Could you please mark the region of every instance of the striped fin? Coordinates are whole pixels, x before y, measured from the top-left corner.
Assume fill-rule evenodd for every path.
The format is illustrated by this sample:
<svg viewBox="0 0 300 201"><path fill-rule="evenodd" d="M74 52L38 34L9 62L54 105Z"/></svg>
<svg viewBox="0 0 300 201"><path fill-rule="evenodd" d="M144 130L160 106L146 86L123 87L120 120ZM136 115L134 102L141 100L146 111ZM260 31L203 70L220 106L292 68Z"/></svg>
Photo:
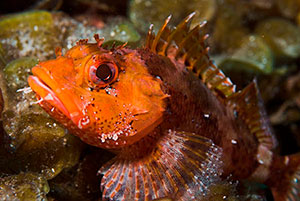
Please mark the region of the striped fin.
<svg viewBox="0 0 300 201"><path fill-rule="evenodd" d="M248 127L251 133L255 135L259 142L260 143L270 150L274 148L277 144L277 143L271 129L266 112L263 105L263 101L260 95L256 81L256 79L241 91L237 92L227 99L229 105L236 111L238 116L243 119L243 120Z"/></svg>
<svg viewBox="0 0 300 201"><path fill-rule="evenodd" d="M195 13L192 13L187 17L175 28L171 28L167 25L170 20L170 17L167 18L164 24L155 36L153 32L153 27L151 24L147 37L145 47L153 52L163 56L167 56L173 61L178 62L185 65L187 69L195 73L198 77L202 79L206 86L212 90L214 90L225 97L229 96L235 92L235 85L233 85L229 78L226 77L221 70L216 67L210 59L208 55L209 48L206 46L205 41L208 36L203 30L204 25L205 26L206 22L203 23L196 26L190 31L190 25Z"/></svg>
<svg viewBox="0 0 300 201"><path fill-rule="evenodd" d="M300 201L300 153L284 156L275 156L273 159L272 164L270 168L270 173L269 178L266 183L270 188L272 192L274 200L277 201Z"/></svg>
<svg viewBox="0 0 300 201"><path fill-rule="evenodd" d="M151 200L164 197L170 197L176 200L182 200L181 196L189 192L191 197L198 195L201 196L205 194L209 186L219 180L222 172L222 163L220 158L222 154L222 149L215 145L211 140L192 133L169 131L166 135L160 138L155 147L150 153L143 157L133 159L127 156L129 152L125 150L120 153L113 161L101 168L100 172L103 176L101 183L101 187L104 200ZM131 153L138 151L136 147L139 146L142 150L147 143L147 139L132 148Z"/></svg>

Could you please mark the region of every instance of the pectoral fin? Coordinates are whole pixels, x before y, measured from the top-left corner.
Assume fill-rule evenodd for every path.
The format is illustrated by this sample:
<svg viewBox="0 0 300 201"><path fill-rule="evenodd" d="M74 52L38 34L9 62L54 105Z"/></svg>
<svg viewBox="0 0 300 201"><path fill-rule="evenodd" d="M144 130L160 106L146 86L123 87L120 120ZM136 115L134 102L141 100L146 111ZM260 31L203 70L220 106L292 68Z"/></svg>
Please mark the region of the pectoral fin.
<svg viewBox="0 0 300 201"><path fill-rule="evenodd" d="M103 175L101 186L103 193L103 198L111 200L151 200L164 197L169 197L179 201L188 193L191 197L202 196L210 185L218 180L222 171L222 164L221 159L222 153L222 149L215 145L211 140L193 133L170 131L156 142L152 151L146 155L139 158L132 158L128 157L128 151L124 150L112 161L99 170ZM144 142L131 146L137 146L130 148L136 151L140 151L147 147L147 138Z"/></svg>

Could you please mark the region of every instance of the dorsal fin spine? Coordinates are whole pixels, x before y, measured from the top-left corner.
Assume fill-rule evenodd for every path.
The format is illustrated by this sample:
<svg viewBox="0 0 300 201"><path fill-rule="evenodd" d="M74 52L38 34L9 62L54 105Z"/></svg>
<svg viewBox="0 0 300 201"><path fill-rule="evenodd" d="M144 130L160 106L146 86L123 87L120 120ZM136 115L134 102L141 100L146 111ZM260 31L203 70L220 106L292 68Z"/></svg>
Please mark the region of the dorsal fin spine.
<svg viewBox="0 0 300 201"><path fill-rule="evenodd" d="M186 57L184 58L190 65L186 67L197 74L196 75L199 77L208 67L206 63L202 61L204 60L202 59L207 60L209 59L206 56L206 51L203 51L199 52L199 53L195 59L191 58L188 58L188 55L190 55L192 50L192 47L188 52L184 53L186 54ZM200 67L196 65L199 61ZM196 46L197 46L197 44L193 45Z"/></svg>
<svg viewBox="0 0 300 201"><path fill-rule="evenodd" d="M194 28L190 31L190 25L193 17L195 14L194 12L187 17L175 28L169 28L167 25L170 20L170 15L166 20L162 27L158 32L157 36L153 35L152 27L150 27L147 38L146 43L146 48L150 49L151 51L160 55L169 57L171 59L175 59L178 63L186 65L186 68L190 70L195 73L201 79L202 79L206 86L212 90L216 90L219 92L216 94L224 94L221 96L227 98L235 92L235 87L229 79L212 63L208 55L209 48L205 44L208 35L201 31L204 26L206 22L199 24Z"/></svg>
<svg viewBox="0 0 300 201"><path fill-rule="evenodd" d="M161 36L163 32L170 20L172 16L173 15L169 15L165 21L162 27L157 34L157 35L154 40L152 45L151 48L152 51L156 51L156 48Z"/></svg>
<svg viewBox="0 0 300 201"><path fill-rule="evenodd" d="M146 39L145 47L150 49L151 48L151 44L153 43L154 34L153 33L153 26L155 25L151 24L150 24Z"/></svg>
<svg viewBox="0 0 300 201"><path fill-rule="evenodd" d="M163 47L161 52L165 55L166 54L165 50L166 51L171 43L172 40L174 40L175 36L183 30L184 30L188 31L190 26L190 22L191 22L195 14L195 12L192 13L183 20L172 32L167 38L166 43Z"/></svg>
<svg viewBox="0 0 300 201"><path fill-rule="evenodd" d="M201 65L197 70L196 68L196 75L199 77L201 77L201 74L204 73L202 72L206 70L207 65L203 64L202 63L202 67Z"/></svg>
<svg viewBox="0 0 300 201"><path fill-rule="evenodd" d="M191 30L185 38L179 43L178 48L178 52L181 51L184 46L184 45L187 41L191 39L191 36L192 38L194 34L198 34L199 30L200 30L200 26L196 26L195 28Z"/></svg>
<svg viewBox="0 0 300 201"><path fill-rule="evenodd" d="M169 46L173 36L173 34L170 34L167 38L163 46L162 47L162 48L159 53L162 55L165 55L166 53L167 47Z"/></svg>

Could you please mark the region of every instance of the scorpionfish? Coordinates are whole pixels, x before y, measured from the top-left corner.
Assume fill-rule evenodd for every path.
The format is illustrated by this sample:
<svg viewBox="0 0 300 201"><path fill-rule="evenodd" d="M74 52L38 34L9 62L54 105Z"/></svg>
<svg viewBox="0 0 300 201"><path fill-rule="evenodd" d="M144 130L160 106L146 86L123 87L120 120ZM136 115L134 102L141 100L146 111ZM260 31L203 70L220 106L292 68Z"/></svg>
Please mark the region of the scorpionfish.
<svg viewBox="0 0 300 201"><path fill-rule="evenodd" d="M90 43L85 39L80 41L63 55L60 51L56 51L56 59L41 62L32 68L32 74L28 79L29 85L36 94L42 108L84 142L90 145L110 150L117 155L99 170L102 175L101 186L103 200L151 200L163 197L169 197L175 200L189 200L198 197L205 197L210 185L222 178L230 178L240 180L249 180L263 183L269 186L276 201L297 200L300 194L300 154L280 156L272 151L277 143L269 124L255 80L242 90L236 90L235 86L213 62L209 57L206 42L207 35L203 28L205 22L191 29L190 25L194 14L191 14L175 27L168 26L169 16L156 35L151 25L144 46L140 48L132 49L124 45L116 47L105 47L102 39L95 35L95 43Z"/></svg>

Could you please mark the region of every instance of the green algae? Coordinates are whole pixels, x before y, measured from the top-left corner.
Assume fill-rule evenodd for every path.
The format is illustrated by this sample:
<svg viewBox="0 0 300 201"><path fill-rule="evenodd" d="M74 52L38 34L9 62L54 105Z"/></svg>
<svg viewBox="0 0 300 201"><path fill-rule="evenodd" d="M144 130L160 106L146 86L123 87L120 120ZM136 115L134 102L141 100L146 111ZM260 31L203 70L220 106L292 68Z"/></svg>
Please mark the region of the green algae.
<svg viewBox="0 0 300 201"><path fill-rule="evenodd" d="M86 153L80 162L75 166L71 168L63 170L60 174L49 182L49 186L53 191L53 195L59 200L63 200L66 198L71 201L82 200L80 201L100 200L101 196L99 185L101 177L97 173L99 169L104 163L109 161L115 155L105 150L99 149L93 147L89 147L88 153Z"/></svg>
<svg viewBox="0 0 300 201"><path fill-rule="evenodd" d="M109 26L105 27L103 30L104 38L107 40L112 40L119 41L125 43L125 42L132 43L137 42L139 41L141 37L134 27L133 24L128 21L121 20L121 21L116 20L112 20Z"/></svg>
<svg viewBox="0 0 300 201"><path fill-rule="evenodd" d="M193 12L197 12L192 23L192 27L206 20L210 20L214 15L216 11L216 0L194 0L187 2L183 0L170 1L170 0L163 1L155 0L152 1L148 0L131 0L129 4L129 16L134 25L142 31L146 32L151 24L154 24L155 29L159 29L168 15L172 15L172 19L171 24L175 25L176 24L189 14ZM145 14L145 10L147 10L147 14Z"/></svg>
<svg viewBox="0 0 300 201"><path fill-rule="evenodd" d="M273 71L273 56L271 51L267 44L258 36L254 35L245 36L241 41L240 47L234 51L232 55L226 56L223 60L219 65L222 69L242 70L240 71L244 71L253 72L268 74Z"/></svg>
<svg viewBox="0 0 300 201"><path fill-rule="evenodd" d="M54 177L65 168L71 167L77 163L83 146L80 140L66 132L64 128L58 124L41 109L36 102L35 94L25 90L28 89L27 79L31 68L37 63L37 59L24 57L8 63L4 70L4 75L6 83L5 90L5 107L2 115L4 132L3 137L6 141L5 146L7 152L3 152L3 160L13 159L8 162L5 167L0 167L4 172L10 173L10 169L16 172L20 171L27 172L34 172L41 173L45 178L49 179Z"/></svg>
<svg viewBox="0 0 300 201"><path fill-rule="evenodd" d="M37 174L31 173L21 173L17 175L1 177L0 180L0 200L15 201L47 201L47 199L46 194L50 191L47 180L43 177Z"/></svg>
<svg viewBox="0 0 300 201"><path fill-rule="evenodd" d="M14 60L8 64L6 66L4 69L4 73L6 77L8 87L14 91L18 91L17 90L26 86L27 86L27 78L31 71L31 68L37 64L38 63L38 59L30 57L22 57L22 58Z"/></svg>
<svg viewBox="0 0 300 201"><path fill-rule="evenodd" d="M286 20L277 18L273 18L266 20L259 23L256 28L255 32L263 38L270 47L276 56L280 58L296 58L300 56L300 28L296 26L290 22Z"/></svg>
<svg viewBox="0 0 300 201"><path fill-rule="evenodd" d="M5 59L8 61L21 57L26 56L34 56L40 59L45 59L51 57L54 53L55 46L59 46L59 42L57 39L57 32L55 29L53 19L51 13L44 11L32 11L18 14L14 14L3 17L0 21L0 43L5 54Z"/></svg>
<svg viewBox="0 0 300 201"><path fill-rule="evenodd" d="M214 30L212 34L212 40L214 45L213 48L220 50L218 51L223 51L227 53L231 53L232 52L237 48L241 46L242 38L246 37L248 35L249 31L244 25L241 17L243 13L239 11L238 6L236 3L231 3L227 0L228 3L224 4L222 4L218 7L218 11L215 19Z"/></svg>
<svg viewBox="0 0 300 201"><path fill-rule="evenodd" d="M77 163L82 149L81 142L75 137L66 132L64 128L59 125L53 120L45 115L32 113L19 115L15 115L13 111L8 110L3 113L3 124L9 144L7 150L11 151L10 158L14 160L9 162L9 168L16 171L33 172L41 173L45 178L50 179L57 175L65 168L71 167Z"/></svg>

